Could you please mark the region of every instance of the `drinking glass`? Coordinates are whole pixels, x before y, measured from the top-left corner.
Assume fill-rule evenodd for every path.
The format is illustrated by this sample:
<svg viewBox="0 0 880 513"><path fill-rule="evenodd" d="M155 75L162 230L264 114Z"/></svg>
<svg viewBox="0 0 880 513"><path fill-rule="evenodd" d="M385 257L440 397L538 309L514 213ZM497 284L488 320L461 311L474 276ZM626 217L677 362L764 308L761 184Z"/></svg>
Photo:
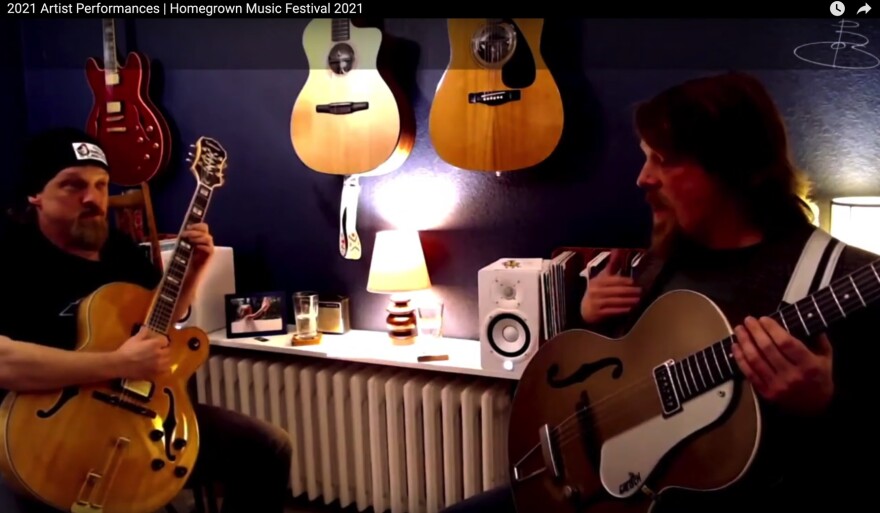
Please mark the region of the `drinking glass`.
<svg viewBox="0 0 880 513"><path fill-rule="evenodd" d="M293 298L295 323L296 327L296 337L302 339L311 339L318 337L318 324L317 320L318 312L318 293L311 291L302 291L295 293Z"/></svg>
<svg viewBox="0 0 880 513"><path fill-rule="evenodd" d="M418 315L418 319L417 324L420 337L435 339L442 337L443 301L429 301L419 305L417 309Z"/></svg>

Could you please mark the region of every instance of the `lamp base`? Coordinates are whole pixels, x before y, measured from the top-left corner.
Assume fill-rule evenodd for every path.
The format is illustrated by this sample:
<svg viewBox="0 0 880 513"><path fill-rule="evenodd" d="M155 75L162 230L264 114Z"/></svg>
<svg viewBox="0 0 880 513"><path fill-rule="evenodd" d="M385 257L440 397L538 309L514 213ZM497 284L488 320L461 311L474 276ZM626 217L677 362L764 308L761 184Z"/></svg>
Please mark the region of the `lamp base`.
<svg viewBox="0 0 880 513"><path fill-rule="evenodd" d="M409 298L392 296L390 303L386 310L389 313L386 319L386 323L390 339L394 345L411 345L415 343L417 336L417 321L414 308L411 304Z"/></svg>

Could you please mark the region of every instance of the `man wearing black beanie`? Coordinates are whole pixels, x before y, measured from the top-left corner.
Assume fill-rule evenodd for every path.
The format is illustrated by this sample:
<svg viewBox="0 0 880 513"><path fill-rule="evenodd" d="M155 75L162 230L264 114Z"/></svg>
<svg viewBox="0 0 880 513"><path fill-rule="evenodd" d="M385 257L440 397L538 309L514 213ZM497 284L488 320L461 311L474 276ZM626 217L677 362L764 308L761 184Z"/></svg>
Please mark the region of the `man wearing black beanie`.
<svg viewBox="0 0 880 513"><path fill-rule="evenodd" d="M110 167L100 143L78 129L64 128L40 133L26 144L17 202L0 225L0 354L0 399L12 392L52 391L75 385L108 381L117 378L145 380L167 370L171 364L167 338L144 329L111 352L74 351L77 339L77 311L80 300L103 285L114 282L130 282L154 291L162 276L131 238L110 228L107 219L109 199ZM287 491L292 450L286 431L238 412L195 403L201 441L198 461L192 474L204 482L220 481L224 490L223 513L282 513ZM175 318L183 318L215 246L206 223L190 225L181 235L194 247L189 270L183 280ZM13 492L0 476L0 513L44 513L70 510L68 504L55 509Z"/></svg>

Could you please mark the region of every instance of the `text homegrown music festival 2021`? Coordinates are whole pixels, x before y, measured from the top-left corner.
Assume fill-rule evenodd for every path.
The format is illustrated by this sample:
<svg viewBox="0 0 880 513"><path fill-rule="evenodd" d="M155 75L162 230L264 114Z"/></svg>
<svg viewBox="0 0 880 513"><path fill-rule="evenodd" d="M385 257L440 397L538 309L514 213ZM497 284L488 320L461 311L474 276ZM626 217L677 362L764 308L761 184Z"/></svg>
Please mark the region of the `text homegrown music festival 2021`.
<svg viewBox="0 0 880 513"><path fill-rule="evenodd" d="M339 2L317 3L265 3L189 4L174 2L164 2L156 4L145 4L123 3L117 4L55 3L31 4L35 9L26 11L30 14L72 14L95 15L164 15L175 16L198 15L202 16L225 15L258 15L325 14L362 14L362 3Z"/></svg>

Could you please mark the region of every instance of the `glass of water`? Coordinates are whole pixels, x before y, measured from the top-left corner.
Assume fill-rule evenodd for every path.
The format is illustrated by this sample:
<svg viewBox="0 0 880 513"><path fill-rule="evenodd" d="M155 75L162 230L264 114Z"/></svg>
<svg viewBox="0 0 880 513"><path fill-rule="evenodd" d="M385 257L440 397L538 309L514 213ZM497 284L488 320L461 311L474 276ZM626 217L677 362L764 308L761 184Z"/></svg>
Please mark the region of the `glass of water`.
<svg viewBox="0 0 880 513"><path fill-rule="evenodd" d="M300 339L312 339L318 337L318 324L317 320L318 314L318 296L317 292L311 291L303 291L294 293L293 301L296 330L296 337Z"/></svg>
<svg viewBox="0 0 880 513"><path fill-rule="evenodd" d="M417 309L418 316L417 323L419 336L428 339L437 339L442 337L443 310L444 310L443 302L438 300L431 300L419 305Z"/></svg>

